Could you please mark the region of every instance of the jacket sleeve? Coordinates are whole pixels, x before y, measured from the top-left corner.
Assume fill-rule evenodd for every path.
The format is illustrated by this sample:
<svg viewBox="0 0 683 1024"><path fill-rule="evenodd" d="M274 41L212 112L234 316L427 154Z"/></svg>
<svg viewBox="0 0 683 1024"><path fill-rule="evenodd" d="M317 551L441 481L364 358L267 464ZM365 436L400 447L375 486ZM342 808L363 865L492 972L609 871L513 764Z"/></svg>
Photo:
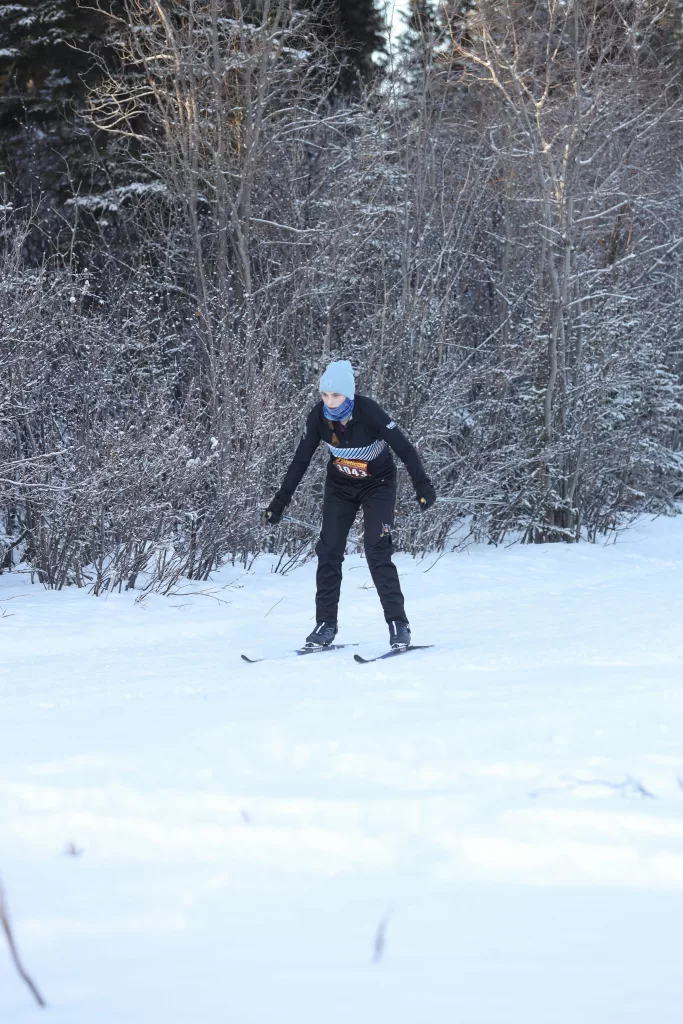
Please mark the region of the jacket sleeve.
<svg viewBox="0 0 683 1024"><path fill-rule="evenodd" d="M320 442L320 436L317 405L308 415L304 433L300 440L295 453L277 495L286 505L291 501L293 494L304 475Z"/></svg>
<svg viewBox="0 0 683 1024"><path fill-rule="evenodd" d="M395 422L377 403L369 401L370 416L380 438L385 441L405 465L415 488L428 479L427 474L417 452L406 436L399 428Z"/></svg>

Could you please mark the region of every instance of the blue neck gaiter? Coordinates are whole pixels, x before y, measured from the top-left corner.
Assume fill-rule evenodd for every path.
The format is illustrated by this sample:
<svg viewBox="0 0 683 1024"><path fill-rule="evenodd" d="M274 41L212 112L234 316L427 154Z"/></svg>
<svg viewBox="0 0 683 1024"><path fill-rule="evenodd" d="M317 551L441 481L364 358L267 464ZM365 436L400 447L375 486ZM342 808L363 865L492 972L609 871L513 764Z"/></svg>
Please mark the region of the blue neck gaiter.
<svg viewBox="0 0 683 1024"><path fill-rule="evenodd" d="M340 422L348 418L351 414L354 407L354 399L346 398L340 406L335 409L329 409L325 404L323 408L325 418L332 421L336 421Z"/></svg>

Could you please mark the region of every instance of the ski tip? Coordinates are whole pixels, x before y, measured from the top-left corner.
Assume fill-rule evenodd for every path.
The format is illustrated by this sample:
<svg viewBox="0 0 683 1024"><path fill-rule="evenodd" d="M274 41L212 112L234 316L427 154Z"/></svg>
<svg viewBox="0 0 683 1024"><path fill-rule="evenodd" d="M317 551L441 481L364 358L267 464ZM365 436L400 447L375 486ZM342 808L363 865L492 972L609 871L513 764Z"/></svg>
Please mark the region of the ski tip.
<svg viewBox="0 0 683 1024"><path fill-rule="evenodd" d="M415 651L429 649L435 645L412 645L402 648L389 650L383 654L370 658L364 658L354 653L354 659L360 664L366 664L380 660L384 660L392 658Z"/></svg>
<svg viewBox="0 0 683 1024"><path fill-rule="evenodd" d="M244 654L239 655L243 661L250 664L254 664L259 662L263 660L264 659L254 659L250 658Z"/></svg>

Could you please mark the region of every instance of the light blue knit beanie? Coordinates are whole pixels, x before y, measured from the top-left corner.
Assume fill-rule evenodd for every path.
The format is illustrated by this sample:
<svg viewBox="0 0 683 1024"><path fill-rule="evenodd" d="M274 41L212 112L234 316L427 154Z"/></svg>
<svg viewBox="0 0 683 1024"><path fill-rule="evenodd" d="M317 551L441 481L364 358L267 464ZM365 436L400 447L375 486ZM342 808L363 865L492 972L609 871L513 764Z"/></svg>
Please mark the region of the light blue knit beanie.
<svg viewBox="0 0 683 1024"><path fill-rule="evenodd" d="M330 363L321 377L319 391L334 392L354 400L355 392L355 385L354 372L351 363L347 360L338 360Z"/></svg>

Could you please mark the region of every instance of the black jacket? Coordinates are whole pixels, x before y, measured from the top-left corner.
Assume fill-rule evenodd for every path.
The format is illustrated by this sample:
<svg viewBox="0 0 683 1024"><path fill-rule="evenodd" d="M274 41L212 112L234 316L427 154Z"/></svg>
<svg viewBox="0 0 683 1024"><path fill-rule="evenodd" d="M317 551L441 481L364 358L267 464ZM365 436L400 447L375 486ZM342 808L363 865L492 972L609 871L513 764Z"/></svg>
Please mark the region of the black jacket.
<svg viewBox="0 0 683 1024"><path fill-rule="evenodd" d="M390 449L394 451L404 463L416 488L428 479L417 452L389 415L372 399L356 394L351 418L345 425L327 420L324 416L322 400L316 404L307 417L306 428L277 495L285 504L289 503L295 490L305 473L320 442L324 442L329 450L328 477L359 481L372 477L382 476L394 469L394 462Z"/></svg>

